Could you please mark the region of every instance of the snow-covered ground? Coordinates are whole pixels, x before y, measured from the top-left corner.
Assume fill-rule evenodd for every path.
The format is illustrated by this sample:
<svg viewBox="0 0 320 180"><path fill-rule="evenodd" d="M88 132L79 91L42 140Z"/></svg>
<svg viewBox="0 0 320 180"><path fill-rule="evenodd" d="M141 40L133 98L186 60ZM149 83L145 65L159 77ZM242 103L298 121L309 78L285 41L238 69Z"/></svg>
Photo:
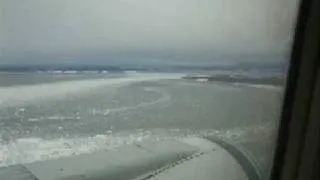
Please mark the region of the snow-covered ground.
<svg viewBox="0 0 320 180"><path fill-rule="evenodd" d="M103 86L112 85L124 85L137 82L148 81L152 81L164 79L179 79L184 75L178 74L144 74L140 73L138 74L133 74L129 76L125 77L117 78L82 80L72 81L58 82L45 84L31 85L20 86L6 87L0 87L0 107L3 105L7 106L9 105L13 105L30 101L30 100L41 99L41 100L49 98L63 98L69 94L78 93L84 93L96 88Z"/></svg>
<svg viewBox="0 0 320 180"><path fill-rule="evenodd" d="M265 164L265 168L269 167L269 163L272 159L272 152L277 130L277 126L282 90L267 86L225 83L199 83L182 79L183 74L143 74L139 73L114 78L77 80L31 85L0 87L0 167L20 163L27 163L42 160L52 159L80 154L112 149L123 145L130 144L146 140L156 140L166 138L192 138L188 141L200 136L212 135L241 144Z"/></svg>
<svg viewBox="0 0 320 180"><path fill-rule="evenodd" d="M150 139L150 135L147 131L147 133L138 132L138 133L118 135L106 134L97 135L92 137L72 138L63 138L47 140L39 138L22 138L12 142L5 144L0 143L1 146L0 151L0 166L6 166L14 164L27 163L42 160L55 159L60 157L64 157L82 154L85 153L90 153L101 150L107 150L115 148L124 145L142 141L143 140Z"/></svg>

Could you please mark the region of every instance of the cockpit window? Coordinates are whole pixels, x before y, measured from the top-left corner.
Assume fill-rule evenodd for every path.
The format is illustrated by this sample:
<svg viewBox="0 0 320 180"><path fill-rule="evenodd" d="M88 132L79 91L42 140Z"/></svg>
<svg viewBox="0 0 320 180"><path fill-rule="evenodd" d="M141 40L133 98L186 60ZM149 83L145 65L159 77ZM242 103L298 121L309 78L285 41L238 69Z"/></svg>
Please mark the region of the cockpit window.
<svg viewBox="0 0 320 180"><path fill-rule="evenodd" d="M0 168L16 165L32 165L30 171L47 166L53 160L71 158L80 165L90 160L89 155L102 152L120 152L120 149L133 146L143 148L145 142L154 143L154 147L164 142L177 142L177 147L183 147L179 143L191 145L197 148L205 140L223 149L237 161L245 154L251 165L259 168L259 176L268 177L271 170L287 73L297 11L298 0L0 0ZM203 168L210 172L212 164L204 163L206 158L202 158L191 153L190 159L200 159L196 161L187 161L191 164L201 162ZM163 178L167 179L180 172L178 164L161 174ZM216 168L225 166L222 159L210 150L213 159L218 158ZM141 164L141 169L133 171L140 176L147 173ZM145 155L132 151L128 156L141 157ZM32 166L37 162L44 162L41 166ZM58 173L69 172L61 167ZM243 154L238 154L229 149L235 149ZM56 170L49 167L47 173ZM83 155L88 155L88 159L84 160ZM90 172L90 168L82 171ZM170 151L165 149L161 153Z"/></svg>

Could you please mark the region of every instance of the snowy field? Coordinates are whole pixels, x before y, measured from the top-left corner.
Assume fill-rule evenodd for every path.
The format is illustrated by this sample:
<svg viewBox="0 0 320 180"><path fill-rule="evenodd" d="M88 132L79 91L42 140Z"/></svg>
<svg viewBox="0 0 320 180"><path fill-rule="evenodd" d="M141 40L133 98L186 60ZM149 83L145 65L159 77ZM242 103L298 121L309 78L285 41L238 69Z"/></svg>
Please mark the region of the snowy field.
<svg viewBox="0 0 320 180"><path fill-rule="evenodd" d="M90 79L44 83L16 86L0 87L0 166L4 166L21 163L26 163L75 155L103 150L109 150L124 145L151 139L155 141L168 138L179 139L185 139L209 135L226 139L240 145L260 161L264 169L268 169L271 163L279 118L283 88L266 85L259 85L205 82L182 80L183 74L152 74L130 73L123 77Z"/></svg>

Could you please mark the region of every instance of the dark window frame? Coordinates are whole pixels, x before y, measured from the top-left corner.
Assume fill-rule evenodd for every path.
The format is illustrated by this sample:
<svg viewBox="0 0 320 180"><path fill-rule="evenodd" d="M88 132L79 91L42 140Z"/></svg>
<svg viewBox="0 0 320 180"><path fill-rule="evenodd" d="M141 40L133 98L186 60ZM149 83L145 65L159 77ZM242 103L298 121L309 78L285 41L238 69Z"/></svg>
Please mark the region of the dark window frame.
<svg viewBox="0 0 320 180"><path fill-rule="evenodd" d="M291 58L286 90L278 135L276 153L274 159L274 164L271 176L271 179L290 180L299 179L314 179L319 178L319 173L316 168L319 168L320 146L320 95L320 73L319 69L320 30L319 26L320 18L320 0L302 0L300 4L298 17L296 25L294 41L292 49Z"/></svg>

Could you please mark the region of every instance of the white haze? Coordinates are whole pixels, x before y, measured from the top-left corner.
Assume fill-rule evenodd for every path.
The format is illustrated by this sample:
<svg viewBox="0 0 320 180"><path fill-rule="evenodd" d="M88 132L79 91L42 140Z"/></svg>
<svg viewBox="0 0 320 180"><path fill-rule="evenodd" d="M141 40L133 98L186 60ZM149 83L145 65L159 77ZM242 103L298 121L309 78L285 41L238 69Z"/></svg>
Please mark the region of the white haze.
<svg viewBox="0 0 320 180"><path fill-rule="evenodd" d="M96 62L108 64L115 61L134 62L173 63L217 63L225 61L270 61L274 60L281 61L285 60L289 52L296 16L297 0L0 0L0 64L29 63L57 63L62 62L83 63Z"/></svg>

